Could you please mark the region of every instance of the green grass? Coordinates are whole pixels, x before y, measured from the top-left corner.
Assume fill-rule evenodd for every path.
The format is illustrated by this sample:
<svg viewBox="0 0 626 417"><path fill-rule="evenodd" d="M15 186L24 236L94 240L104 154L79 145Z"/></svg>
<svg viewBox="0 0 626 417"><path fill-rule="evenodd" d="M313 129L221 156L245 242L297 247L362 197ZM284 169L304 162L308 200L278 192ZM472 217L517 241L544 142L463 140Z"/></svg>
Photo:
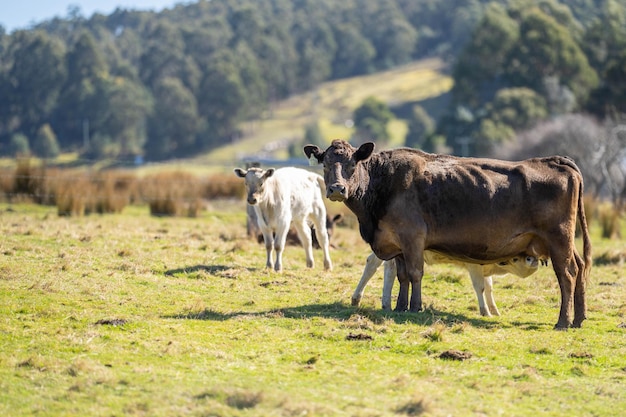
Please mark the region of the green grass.
<svg viewBox="0 0 626 417"><path fill-rule="evenodd" d="M422 286L426 310L418 314L379 311L382 270L366 290L361 308L350 307L350 297L369 251L354 228L340 228L334 237L333 272L323 272L320 250L315 251L316 267L307 270L302 248L289 247L284 255L285 273L266 271L263 247L245 237L244 202L214 203L197 218L150 218L147 207L127 207L122 215L59 218L54 208L25 205L0 205L0 415L15 416L123 415L128 416L449 416L481 415L490 416L609 416L626 414L626 317L626 280L623 266L611 264L594 267L588 290L589 318L580 329L561 332L552 329L558 317L558 287L552 269L544 267L527 279L504 276L495 279L495 294L502 317L481 318L467 273L450 265L428 267ZM594 226L595 255L623 249L623 241L600 241ZM452 349L472 355L465 361L440 359L441 354Z"/></svg>

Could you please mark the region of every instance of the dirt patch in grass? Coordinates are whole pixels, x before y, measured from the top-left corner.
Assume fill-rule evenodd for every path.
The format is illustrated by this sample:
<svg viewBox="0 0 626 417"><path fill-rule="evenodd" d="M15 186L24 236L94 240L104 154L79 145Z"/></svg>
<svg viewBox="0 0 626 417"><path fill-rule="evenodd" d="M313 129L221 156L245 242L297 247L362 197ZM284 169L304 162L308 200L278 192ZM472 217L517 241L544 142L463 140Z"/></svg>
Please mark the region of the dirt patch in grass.
<svg viewBox="0 0 626 417"><path fill-rule="evenodd" d="M452 360L463 361L471 358L472 356L471 352L467 352L456 350L449 350L442 352L439 356L440 359L448 360Z"/></svg>

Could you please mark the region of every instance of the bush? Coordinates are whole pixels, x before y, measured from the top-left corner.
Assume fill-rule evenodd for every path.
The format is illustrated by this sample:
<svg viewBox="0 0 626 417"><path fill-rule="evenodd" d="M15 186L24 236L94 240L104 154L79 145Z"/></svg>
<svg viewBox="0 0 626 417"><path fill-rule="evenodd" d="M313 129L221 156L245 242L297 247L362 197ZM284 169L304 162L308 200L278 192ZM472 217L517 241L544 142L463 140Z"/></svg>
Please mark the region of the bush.
<svg viewBox="0 0 626 417"><path fill-rule="evenodd" d="M41 198L45 174L44 168L34 166L30 158L22 158L17 160L17 166L13 178L13 183L8 197L9 201L32 201L39 203Z"/></svg>
<svg viewBox="0 0 626 417"><path fill-rule="evenodd" d="M181 216L196 217L202 206L202 197L203 184L197 177L192 174L180 171L175 172L165 172L152 175L145 177L141 182L140 186L142 199L147 202L150 208L150 214L154 216Z"/></svg>
<svg viewBox="0 0 626 417"><path fill-rule="evenodd" d="M55 194L56 199L57 211L59 216L80 216L93 212L95 188L87 175L80 175L75 172L65 172L57 178Z"/></svg>
<svg viewBox="0 0 626 417"><path fill-rule="evenodd" d="M132 202L136 193L137 181L135 177L131 175L126 175L110 171L97 174L93 180L95 191L94 211L101 214L108 213L120 213L124 207Z"/></svg>
<svg viewBox="0 0 626 417"><path fill-rule="evenodd" d="M56 136L53 131L49 124L45 124L39 128L35 137L33 145L33 150L35 154L43 158L54 158L59 155L60 151Z"/></svg>
<svg viewBox="0 0 626 417"><path fill-rule="evenodd" d="M245 194L245 186L244 182L233 174L217 174L209 177L204 188L203 196L207 199L228 198L242 198Z"/></svg>
<svg viewBox="0 0 626 417"><path fill-rule="evenodd" d="M30 146L28 138L24 134L16 133L11 136L8 148L7 153L12 156L27 156L30 152Z"/></svg>

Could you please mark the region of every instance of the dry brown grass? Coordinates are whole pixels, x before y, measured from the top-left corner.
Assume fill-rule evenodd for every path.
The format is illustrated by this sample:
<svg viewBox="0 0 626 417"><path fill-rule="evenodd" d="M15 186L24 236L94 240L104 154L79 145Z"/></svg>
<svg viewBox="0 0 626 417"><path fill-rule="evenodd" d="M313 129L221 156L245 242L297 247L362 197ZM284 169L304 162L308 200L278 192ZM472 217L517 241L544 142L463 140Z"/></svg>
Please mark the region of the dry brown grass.
<svg viewBox="0 0 626 417"><path fill-rule="evenodd" d="M242 198L245 194L245 187L243 181L233 174L216 174L210 177L209 177L205 185L203 195L206 199L229 198Z"/></svg>
<svg viewBox="0 0 626 417"><path fill-rule="evenodd" d="M610 239L621 239L621 213L613 204L605 203L598 206L598 220L601 226L601 234L603 238Z"/></svg>
<svg viewBox="0 0 626 417"><path fill-rule="evenodd" d="M140 193L144 201L148 203L150 210L150 214L154 216L179 216L196 217L202 207L202 197L203 183L196 175L181 171L165 172L150 175L142 179L140 186Z"/></svg>

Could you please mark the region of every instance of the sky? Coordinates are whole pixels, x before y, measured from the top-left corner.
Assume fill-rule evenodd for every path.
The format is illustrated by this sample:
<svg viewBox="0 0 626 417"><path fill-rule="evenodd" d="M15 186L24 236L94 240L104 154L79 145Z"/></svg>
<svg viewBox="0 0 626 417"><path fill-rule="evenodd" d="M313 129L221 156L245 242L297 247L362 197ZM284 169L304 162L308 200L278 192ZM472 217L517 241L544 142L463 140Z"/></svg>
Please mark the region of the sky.
<svg viewBox="0 0 626 417"><path fill-rule="evenodd" d="M5 28L6 32L10 33L17 29L28 29L32 23L38 23L56 17L67 17L68 6L79 6L84 17L89 18L96 12L107 15L113 12L118 7L137 10L148 10L159 11L173 6L178 3L192 3L188 0L74 0L0 0L0 24Z"/></svg>

